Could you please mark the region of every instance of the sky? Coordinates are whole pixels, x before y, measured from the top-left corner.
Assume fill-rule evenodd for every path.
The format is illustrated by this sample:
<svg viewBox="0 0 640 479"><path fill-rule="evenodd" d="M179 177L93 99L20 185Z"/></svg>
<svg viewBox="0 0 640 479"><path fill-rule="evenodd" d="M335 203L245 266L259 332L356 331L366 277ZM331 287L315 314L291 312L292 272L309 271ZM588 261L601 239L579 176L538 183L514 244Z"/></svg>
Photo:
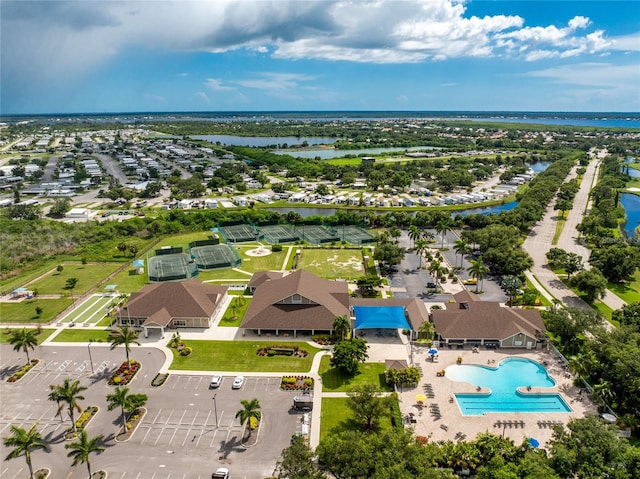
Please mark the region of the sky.
<svg viewBox="0 0 640 479"><path fill-rule="evenodd" d="M491 1L487 0L212 0L200 1L0 0L0 115L22 114L219 111L329 111L334 110L640 112L640 1L590 0Z"/></svg>

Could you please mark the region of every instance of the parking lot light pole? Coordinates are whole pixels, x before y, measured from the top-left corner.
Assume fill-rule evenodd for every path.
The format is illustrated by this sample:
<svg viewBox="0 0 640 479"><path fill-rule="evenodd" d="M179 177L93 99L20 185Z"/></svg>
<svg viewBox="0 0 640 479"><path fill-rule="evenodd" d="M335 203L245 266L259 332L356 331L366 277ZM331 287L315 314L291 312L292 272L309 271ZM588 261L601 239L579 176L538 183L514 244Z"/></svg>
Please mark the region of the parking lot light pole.
<svg viewBox="0 0 640 479"><path fill-rule="evenodd" d="M214 394L213 398L212 398L214 402L214 410L215 418L216 428L218 428L218 420L217 407L216 398L216 394Z"/></svg>
<svg viewBox="0 0 640 479"><path fill-rule="evenodd" d="M88 346L88 350L90 362L91 371L92 375L94 372L94 368L91 353L90 347L93 341L94 340L89 340Z"/></svg>

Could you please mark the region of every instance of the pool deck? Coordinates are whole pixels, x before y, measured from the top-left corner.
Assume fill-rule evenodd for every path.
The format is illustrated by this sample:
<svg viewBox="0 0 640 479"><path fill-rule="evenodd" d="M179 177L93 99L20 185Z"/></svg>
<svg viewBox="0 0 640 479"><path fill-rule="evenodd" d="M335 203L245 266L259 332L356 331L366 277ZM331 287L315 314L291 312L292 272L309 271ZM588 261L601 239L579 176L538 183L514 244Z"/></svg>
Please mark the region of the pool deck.
<svg viewBox="0 0 640 479"><path fill-rule="evenodd" d="M422 380L416 388L404 389L400 393L400 407L408 427L412 427L416 435L428 437L432 441L453 440L473 440L479 432L488 432L512 439L517 445L527 438L536 438L543 449L552 435L552 424L557 423L565 424L572 418L583 417L588 414L596 413L596 408L585 394L581 394L580 389L572 385L572 377L561 363L552 354L544 351L510 350L490 350L480 349L477 353L471 350L441 349L438 354L438 359L432 363L426 347L414 347L414 364L422 369ZM457 382L447 378L437 376L438 372L456 364L458 356L462 356L462 364L491 366L495 367L501 360L511 357L527 358L543 364L547 362L546 368L549 374L556 382L556 386L552 388L532 388L529 392L524 385L522 392L559 393L572 410L571 412L536 413L490 413L480 416L463 416L454 397L454 393L467 393L488 392L487 387L479 391L475 386L468 383ZM416 399L419 394L427 395L427 399L420 405Z"/></svg>

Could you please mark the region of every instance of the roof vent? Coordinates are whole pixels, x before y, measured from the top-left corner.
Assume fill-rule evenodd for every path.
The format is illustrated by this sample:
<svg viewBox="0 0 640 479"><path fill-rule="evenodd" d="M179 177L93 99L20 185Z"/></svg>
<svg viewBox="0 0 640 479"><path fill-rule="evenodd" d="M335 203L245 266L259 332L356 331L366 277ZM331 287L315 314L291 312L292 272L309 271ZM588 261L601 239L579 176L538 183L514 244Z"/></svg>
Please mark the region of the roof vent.
<svg viewBox="0 0 640 479"><path fill-rule="evenodd" d="M460 305L460 309L470 309L470 306L468 302L461 302Z"/></svg>

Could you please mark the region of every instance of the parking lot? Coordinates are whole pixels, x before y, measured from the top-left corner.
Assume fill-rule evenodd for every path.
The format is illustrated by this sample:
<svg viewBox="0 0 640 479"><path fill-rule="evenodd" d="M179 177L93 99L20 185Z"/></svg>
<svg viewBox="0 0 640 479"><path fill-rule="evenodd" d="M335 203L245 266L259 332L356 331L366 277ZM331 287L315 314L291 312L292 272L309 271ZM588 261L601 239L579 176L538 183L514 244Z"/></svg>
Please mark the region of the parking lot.
<svg viewBox="0 0 640 479"><path fill-rule="evenodd" d="M212 471L221 466L230 468L233 478L262 478L271 475L282 450L289 445L292 434L301 431L303 415L291 410L294 392L280 391L280 377L253 377L247 374L241 389L232 389L233 376L224 376L219 388L208 389L212 374L171 375L161 387L151 387L150 383L164 361L164 355L158 349L133 347L131 357L142 363L142 370L128 386L132 392L148 394L147 412L135 433L127 442L115 442L121 422L120 410L107 411L106 397L114 388L105 384L111 372L122 363L125 354L120 347L111 352L107 345L91 348L93 364L89 364L87 346L40 346L30 355L42 361L17 383L6 383L6 378L27 360L24 353L14 352L9 345L1 345L0 377L0 393L2 400L0 431L3 437L7 436L11 423L27 429L38 422L38 429L51 446L51 452L33 451L34 468L49 467L54 471L51 477L66 477L73 471L73 477L85 475L86 465L71 467L63 437L70 425L65 406L62 423L57 413L57 404L47 399L50 384L61 384L65 378L77 379L89 389L82 392L86 399L79 401L83 408L94 405L99 407L99 411L86 428L90 436L104 434L106 451L91 458L92 469L105 469L111 478L162 479L210 477ZM242 407L240 400L259 399L263 416L259 430L251 432L259 437L255 446L247 447L243 444L244 428L235 416ZM0 479L21 478L26 474L26 464L23 458L2 462Z"/></svg>

